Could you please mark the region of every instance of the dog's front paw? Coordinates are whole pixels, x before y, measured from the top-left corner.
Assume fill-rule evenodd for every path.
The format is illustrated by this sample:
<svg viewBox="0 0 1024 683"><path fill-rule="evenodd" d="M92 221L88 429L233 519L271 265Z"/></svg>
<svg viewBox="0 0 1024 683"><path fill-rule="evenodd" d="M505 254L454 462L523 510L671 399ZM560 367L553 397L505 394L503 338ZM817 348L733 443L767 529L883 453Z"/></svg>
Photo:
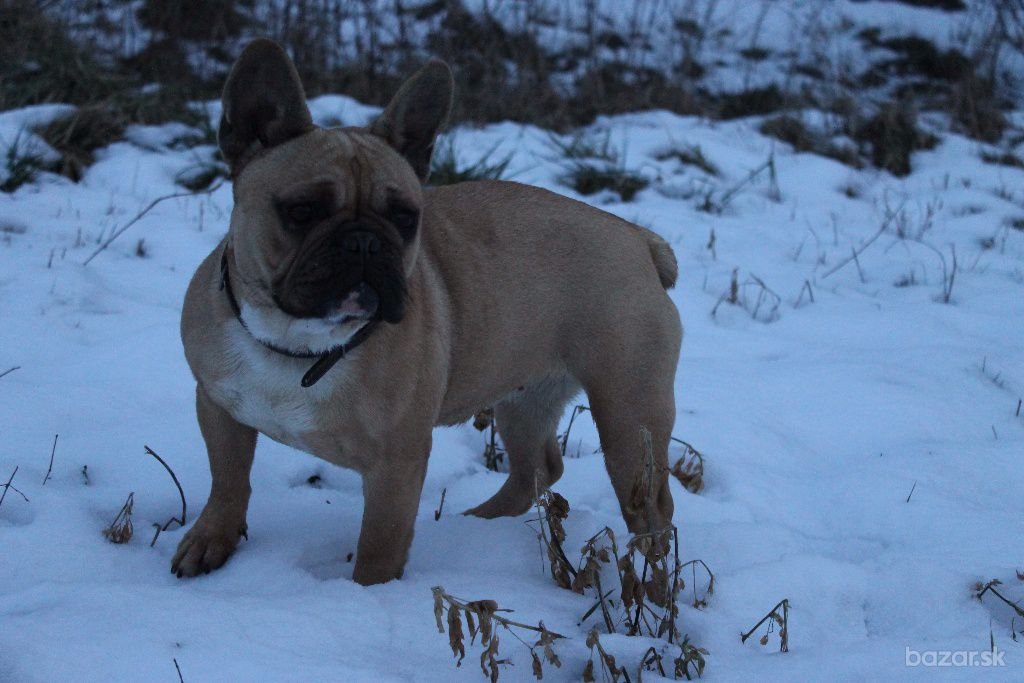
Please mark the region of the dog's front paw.
<svg viewBox="0 0 1024 683"><path fill-rule="evenodd" d="M239 538L243 536L247 537L247 530L244 521L241 525L225 526L210 523L205 515L201 515L179 544L171 564L171 570L178 578L195 576L201 573L208 573L221 567L235 550Z"/></svg>

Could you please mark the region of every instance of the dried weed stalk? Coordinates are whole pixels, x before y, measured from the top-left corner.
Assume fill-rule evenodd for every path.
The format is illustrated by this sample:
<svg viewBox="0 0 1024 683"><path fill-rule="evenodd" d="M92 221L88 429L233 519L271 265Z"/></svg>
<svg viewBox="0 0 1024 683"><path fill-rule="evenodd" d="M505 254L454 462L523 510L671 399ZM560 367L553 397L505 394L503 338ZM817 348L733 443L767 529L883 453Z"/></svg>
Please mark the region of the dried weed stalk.
<svg viewBox="0 0 1024 683"><path fill-rule="evenodd" d="M497 431L493 408L488 407L478 412L474 418L474 427L479 431L488 431L488 439L485 445L483 456L486 468L492 471L499 471L505 460L505 450L497 443Z"/></svg>
<svg viewBox="0 0 1024 683"><path fill-rule="evenodd" d="M132 538L133 532L133 526L131 518L133 510L134 497L134 493L130 491L126 501L115 518L107 528L103 530L103 535L111 542L117 544L127 543Z"/></svg>
<svg viewBox="0 0 1024 683"><path fill-rule="evenodd" d="M679 597L685 586L681 571L688 566L693 570L693 607L705 608L709 596L714 592L714 575L701 559L680 563L677 528L673 526L653 532L632 536L621 553L614 531L605 527L582 544L580 561L574 568L564 553L566 535L564 527L570 508L565 498L547 489L539 490L539 482L535 482L537 518L529 521L538 523L538 538L554 579L559 586L584 595L593 590L596 602L580 619L581 624L599 611L607 633L663 638L680 648L680 654L672 661L676 677L702 676L707 651L694 646L677 632ZM645 457L645 467L633 490L630 507L647 512L649 526L653 526L655 467L651 432L641 428L640 439ZM585 680L593 680L598 670L605 681L630 681L629 674L602 648L596 626L590 629L587 642L592 654L583 675ZM671 472L690 490L700 490L703 484L703 456L688 443L674 438L688 449ZM652 647L641 660L639 669L664 673L663 653ZM708 575L708 583L702 594L698 594L696 572L699 564ZM614 577L612 586L606 585L610 577Z"/></svg>
<svg viewBox="0 0 1024 683"><path fill-rule="evenodd" d="M55 434L53 445L51 451L51 456L50 456L48 469L44 477L42 484L44 486L51 477L57 442L59 434Z"/></svg>
<svg viewBox="0 0 1024 683"><path fill-rule="evenodd" d="M690 643L688 635L684 637L678 645L680 649L680 653L678 657L673 660L674 666L674 678L678 679L684 677L688 680L692 680L691 670L696 674L698 678L702 677L706 664L705 656L710 653L704 648L699 648Z"/></svg>
<svg viewBox="0 0 1024 683"><path fill-rule="evenodd" d="M663 663L663 655L652 645L644 654L638 668L638 683L643 683L643 671L657 671L662 678L666 676Z"/></svg>
<svg viewBox="0 0 1024 683"><path fill-rule="evenodd" d="M8 490L13 490L20 495L27 503L29 500L24 493L12 485L15 476L19 468L16 465L8 480L5 484L0 485L3 489L3 493L0 496L0 504L1 506Z"/></svg>
<svg viewBox="0 0 1024 683"><path fill-rule="evenodd" d="M601 579L603 567L611 565L613 560L618 564L618 549L613 531L606 527L586 541L581 551L581 563L571 587L574 592L585 594L586 589L593 587L596 591L597 597L596 603L581 619L581 624L596 610L600 608L608 634L616 631L612 612L609 608L608 598L614 593L614 589L606 591L602 588ZM624 602L627 598L627 589L620 573L619 578L622 587L620 595ZM632 586L629 591L630 598L633 593Z"/></svg>
<svg viewBox="0 0 1024 683"><path fill-rule="evenodd" d="M552 647L555 641L565 636L548 630L541 621L535 626L514 621L501 616L499 612L512 612L507 609L500 609L494 600L463 601L448 594L442 586L432 587L435 620L440 634L445 632L445 621L448 626L449 646L457 660L456 667L460 666L465 656L465 633L461 624L464 617L472 645L480 635L480 644L483 648L480 657L481 671L494 683L499 680L500 666L510 664L510 659L499 659L499 640L495 632L495 625L503 627L530 650L533 674L540 680L543 676L543 661L557 667L561 666L560 659ZM523 639L514 629L540 634L538 640L532 644Z"/></svg>
<svg viewBox="0 0 1024 683"><path fill-rule="evenodd" d="M626 554L621 557L618 564L623 589L622 596L623 605L626 615L626 635L643 635L660 638L667 634L669 642L675 642L675 624L678 613L678 596L684 585L680 577L681 565L679 561L676 528L672 528L658 532L636 535L628 541ZM643 564L639 576L635 569L638 563ZM670 549L675 564L670 567Z"/></svg>
<svg viewBox="0 0 1024 683"><path fill-rule="evenodd" d="M593 627L588 634L586 643L590 650L590 657L584 669L582 677L584 683L596 683L594 659L595 649L602 676L602 680L616 683L621 680L627 683L632 683L625 666L619 667L614 657L606 651L601 645L597 628Z"/></svg>
<svg viewBox="0 0 1024 683"><path fill-rule="evenodd" d="M560 440L561 454L563 458L566 457L568 443L573 425L576 416L590 410L588 406L580 404L574 407L566 430L561 436ZM579 454L577 451L577 458Z"/></svg>
<svg viewBox="0 0 1024 683"><path fill-rule="evenodd" d="M180 483L174 472L166 462L148 446L144 446L145 453L155 458L169 473L179 493L182 505L182 512L180 518L176 517L171 517L167 522L162 525L154 522L153 525L156 530L153 538L150 544L150 548L154 546L161 532L166 531L172 523L177 523L183 528L186 523L186 500Z"/></svg>
<svg viewBox="0 0 1024 683"><path fill-rule="evenodd" d="M985 583L979 582L975 585L975 597L980 601L986 593L991 593L1008 606L1019 616L1024 617L1024 609L1017 602L1013 602L996 590L996 586L1002 585L1001 581L997 579L993 579ZM1018 580L1024 580L1024 574L1018 571L1017 576Z"/></svg>
<svg viewBox="0 0 1024 683"><path fill-rule="evenodd" d="M566 536L563 523L568 516L570 508L568 501L562 496L548 489L539 492L539 482L535 479L535 503L537 518L528 522L538 522L538 539L549 563L552 577L558 586L568 589L572 588L577 572L569 561L564 552L563 545Z"/></svg>
<svg viewBox="0 0 1024 683"><path fill-rule="evenodd" d="M741 635L741 642L745 643L748 638L763 624L768 621L768 627L766 631L758 641L763 646L768 644L769 636L773 631L777 622L779 626L780 652L788 652L788 612L789 608L788 599L783 599L756 624L747 632Z"/></svg>
<svg viewBox="0 0 1024 683"><path fill-rule="evenodd" d="M696 609L702 609L707 607L709 596L713 595L715 579L714 575L704 561L700 559L695 559L684 563L680 566L680 570L688 566L692 568L692 587L694 600L690 605ZM703 597L698 597L697 590L696 570L698 563L708 575L708 583L704 590Z"/></svg>
<svg viewBox="0 0 1024 683"><path fill-rule="evenodd" d="M683 678L687 680L693 680L694 676L701 679L706 666L705 657L710 653L704 648L698 648L691 643L688 636L684 636L677 644L680 653L672 661L672 677L677 680ZM668 678L664 666L664 659L666 655L664 648L660 651L652 645L645 653L638 668L638 683L642 683L644 671L657 672L660 677Z"/></svg>

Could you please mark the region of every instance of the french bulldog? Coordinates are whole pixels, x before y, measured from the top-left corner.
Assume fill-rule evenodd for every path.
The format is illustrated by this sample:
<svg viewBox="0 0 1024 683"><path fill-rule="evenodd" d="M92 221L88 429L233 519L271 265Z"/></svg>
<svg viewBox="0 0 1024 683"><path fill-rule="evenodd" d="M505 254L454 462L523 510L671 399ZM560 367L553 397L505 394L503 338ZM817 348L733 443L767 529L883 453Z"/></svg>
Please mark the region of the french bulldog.
<svg viewBox="0 0 1024 683"><path fill-rule="evenodd" d="M460 424L490 405L509 460L509 477L492 497L466 513L488 518L524 514L538 491L557 482L564 468L555 430L568 401L584 390L597 426L603 455L626 525L635 534L670 526L673 508L667 475L667 451L676 413L673 390L682 332L678 311L666 293L677 280L677 264L670 246L651 231L564 196L516 182L480 181L425 189L435 138L449 115L455 85L447 64L432 60L404 83L380 117L367 127L320 128L313 124L298 74L286 53L273 41L262 39L249 43L227 77L217 141L232 175L234 204L226 237L198 268L187 290L180 324L186 359L197 381L196 411L209 460L213 484L205 508L178 545L171 571L183 578L221 568L246 533L251 471L258 433L362 474L365 504L352 579L363 585L401 578L408 557L435 426ZM647 449L640 441L643 429L651 434Z"/></svg>

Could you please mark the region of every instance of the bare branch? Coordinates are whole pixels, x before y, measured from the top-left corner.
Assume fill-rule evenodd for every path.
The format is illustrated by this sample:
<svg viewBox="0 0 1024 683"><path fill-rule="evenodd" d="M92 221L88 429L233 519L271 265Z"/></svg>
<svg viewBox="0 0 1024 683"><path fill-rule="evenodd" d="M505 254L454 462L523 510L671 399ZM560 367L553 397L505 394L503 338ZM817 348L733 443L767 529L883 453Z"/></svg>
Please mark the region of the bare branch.
<svg viewBox="0 0 1024 683"><path fill-rule="evenodd" d="M165 461L148 446L144 446L146 454L153 456L168 472L178 490L181 499L182 507L181 518L172 517L163 525L156 523L152 524L156 528L156 532L151 542L150 547L154 546L157 539L162 531L166 531L172 523L176 522L183 527L186 523L186 499L179 481L174 472Z"/></svg>
<svg viewBox="0 0 1024 683"><path fill-rule="evenodd" d="M49 462L49 466L43 481L42 485L44 486L49 479L51 475L53 465L56 446L59 435L55 434Z"/></svg>
<svg viewBox="0 0 1024 683"><path fill-rule="evenodd" d="M224 183L223 179L215 184L204 190L197 192L190 191L175 193L164 195L155 199L127 223L123 226L115 231L102 243L97 248L83 263L83 266L87 266L97 255L108 248L112 242L145 216L151 210L164 201L177 198L198 196L211 194L220 188Z"/></svg>
<svg viewBox="0 0 1024 683"><path fill-rule="evenodd" d="M8 490L13 490L20 495L27 503L30 500L21 491L14 487L12 485L13 480L19 468L15 466L14 470L6 483L1 486L4 490L2 494L0 494L0 504L1 506Z"/></svg>

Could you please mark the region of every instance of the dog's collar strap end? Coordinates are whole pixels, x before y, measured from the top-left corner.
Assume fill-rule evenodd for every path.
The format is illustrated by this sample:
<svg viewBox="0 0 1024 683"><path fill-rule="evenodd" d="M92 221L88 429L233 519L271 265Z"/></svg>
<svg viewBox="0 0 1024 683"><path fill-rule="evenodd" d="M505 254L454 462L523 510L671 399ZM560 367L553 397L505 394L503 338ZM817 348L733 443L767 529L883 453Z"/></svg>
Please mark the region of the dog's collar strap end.
<svg viewBox="0 0 1024 683"><path fill-rule="evenodd" d="M334 365L366 340L378 324L378 319L373 319L355 333L349 341L324 353L296 352L271 344L251 334L242 316L240 306L234 294L229 276L227 247L225 247L221 259L221 279L219 289L225 292L232 310L239 323L251 337L267 349L279 354L293 358L309 359L316 358L315 362L303 376L300 383L303 388L311 387L325 375Z"/></svg>

